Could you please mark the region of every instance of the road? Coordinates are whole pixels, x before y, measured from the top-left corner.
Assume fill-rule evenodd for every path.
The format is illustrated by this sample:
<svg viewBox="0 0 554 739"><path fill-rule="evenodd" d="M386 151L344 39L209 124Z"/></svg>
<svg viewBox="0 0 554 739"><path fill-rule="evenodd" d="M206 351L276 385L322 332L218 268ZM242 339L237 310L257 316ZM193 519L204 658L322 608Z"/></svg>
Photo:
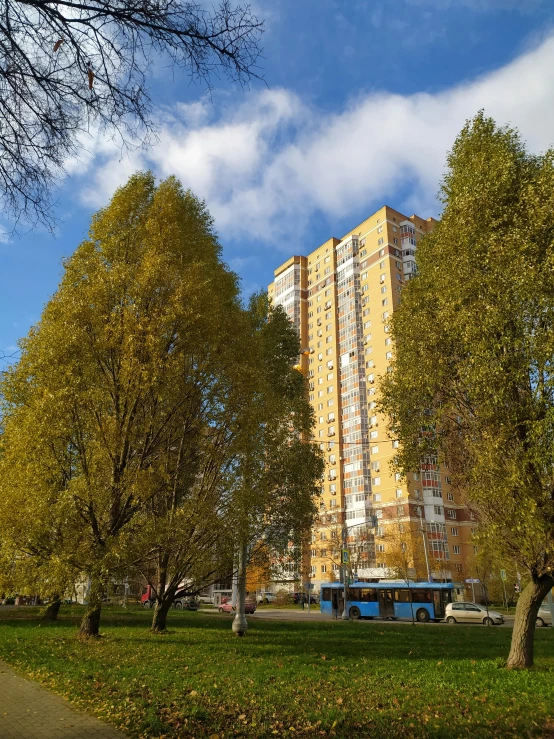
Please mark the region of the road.
<svg viewBox="0 0 554 739"><path fill-rule="evenodd" d="M312 621L327 622L336 620L341 621L341 619L335 619L329 615L323 614L317 609L304 610L272 609L264 608L259 610L254 614L249 614L246 618L289 621L301 622ZM375 619L373 620L361 619L358 622L365 625L411 625L411 621L403 620L387 620ZM424 624L416 623L420 627L434 626L440 627L453 626L444 622ZM502 626L506 628L513 628L514 616L505 616L506 621ZM213 609L200 609L205 612L213 612ZM223 614L229 617L235 614Z"/></svg>

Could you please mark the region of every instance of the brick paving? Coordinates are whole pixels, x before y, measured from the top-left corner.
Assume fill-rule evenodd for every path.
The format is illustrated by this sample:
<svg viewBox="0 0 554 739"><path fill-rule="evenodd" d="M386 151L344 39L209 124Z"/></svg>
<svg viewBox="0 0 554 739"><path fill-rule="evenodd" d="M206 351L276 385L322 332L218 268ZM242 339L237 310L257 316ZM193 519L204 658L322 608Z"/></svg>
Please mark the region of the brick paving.
<svg viewBox="0 0 554 739"><path fill-rule="evenodd" d="M81 712L64 699L49 692L39 684L22 677L5 664L0 661L0 739L126 739L127 735L108 726L97 719Z"/></svg>

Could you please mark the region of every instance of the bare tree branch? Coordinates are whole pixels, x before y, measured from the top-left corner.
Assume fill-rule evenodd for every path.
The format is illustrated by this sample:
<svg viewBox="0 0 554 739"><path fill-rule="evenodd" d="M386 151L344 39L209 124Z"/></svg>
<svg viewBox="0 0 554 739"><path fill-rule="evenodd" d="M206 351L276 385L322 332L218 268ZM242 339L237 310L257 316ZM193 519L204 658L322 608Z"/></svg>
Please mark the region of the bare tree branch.
<svg viewBox="0 0 554 739"><path fill-rule="evenodd" d="M210 87L213 78L225 77L244 86L252 78L258 78L259 41L264 25L252 13L248 5L234 6L227 0L208 13L199 3L182 0L98 0L53 2L49 0L2 0L0 7L0 193L6 214L13 219L52 226L52 189L64 174L67 160L79 153L79 135L93 130L115 132L124 147L132 140L146 142L154 131L151 100L145 75L156 57L166 55L170 65L186 70L192 79Z"/></svg>

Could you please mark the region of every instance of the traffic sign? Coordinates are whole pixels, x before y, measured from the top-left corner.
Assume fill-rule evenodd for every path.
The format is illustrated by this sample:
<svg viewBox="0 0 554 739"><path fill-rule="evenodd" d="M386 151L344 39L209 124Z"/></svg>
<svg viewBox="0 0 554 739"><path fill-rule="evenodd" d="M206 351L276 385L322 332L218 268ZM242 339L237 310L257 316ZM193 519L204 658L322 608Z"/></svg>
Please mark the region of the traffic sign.
<svg viewBox="0 0 554 739"><path fill-rule="evenodd" d="M341 551L341 564L348 564L349 562L349 554L348 550L344 549L342 550Z"/></svg>
<svg viewBox="0 0 554 739"><path fill-rule="evenodd" d="M506 571L504 570L500 570L500 576L503 581L506 581L507 579Z"/></svg>
<svg viewBox="0 0 554 739"><path fill-rule="evenodd" d="M469 584L476 584L480 582L480 580L478 579L466 579L465 582Z"/></svg>

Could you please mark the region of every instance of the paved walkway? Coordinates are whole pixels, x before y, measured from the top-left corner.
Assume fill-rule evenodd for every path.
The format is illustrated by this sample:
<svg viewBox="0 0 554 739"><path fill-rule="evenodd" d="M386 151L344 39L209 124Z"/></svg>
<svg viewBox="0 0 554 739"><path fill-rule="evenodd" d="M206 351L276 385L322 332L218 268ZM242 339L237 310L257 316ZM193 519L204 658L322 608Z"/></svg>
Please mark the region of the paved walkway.
<svg viewBox="0 0 554 739"><path fill-rule="evenodd" d="M88 716L75 708L66 700L49 692L39 684L22 677L5 664L0 661L0 739L124 739L127 735L108 726L92 716Z"/></svg>

